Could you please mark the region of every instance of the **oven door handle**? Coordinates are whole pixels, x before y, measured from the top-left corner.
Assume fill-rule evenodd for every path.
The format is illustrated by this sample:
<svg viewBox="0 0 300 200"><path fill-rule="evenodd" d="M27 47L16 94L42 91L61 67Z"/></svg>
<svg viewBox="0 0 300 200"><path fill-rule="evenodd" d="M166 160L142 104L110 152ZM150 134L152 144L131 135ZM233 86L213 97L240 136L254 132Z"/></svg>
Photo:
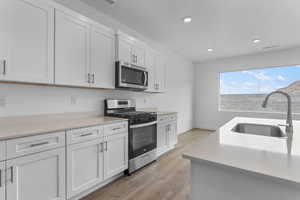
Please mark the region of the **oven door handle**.
<svg viewBox="0 0 300 200"><path fill-rule="evenodd" d="M139 128L149 126L156 124L157 124L157 121L152 122L148 123L147 123L135 125L131 125L130 128Z"/></svg>

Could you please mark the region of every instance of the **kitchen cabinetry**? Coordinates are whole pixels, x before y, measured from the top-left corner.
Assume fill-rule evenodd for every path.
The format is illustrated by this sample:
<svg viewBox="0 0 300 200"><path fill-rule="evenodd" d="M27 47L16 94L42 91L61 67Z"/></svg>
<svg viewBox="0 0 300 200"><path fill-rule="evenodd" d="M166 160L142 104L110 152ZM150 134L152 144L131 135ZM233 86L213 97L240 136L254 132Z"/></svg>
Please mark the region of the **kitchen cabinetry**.
<svg viewBox="0 0 300 200"><path fill-rule="evenodd" d="M58 149L52 150L40 153L29 155L6 161L7 171L6 177L7 179L7 183L6 188L7 196L6 200L65 200L65 148L60 148Z"/></svg>
<svg viewBox="0 0 300 200"><path fill-rule="evenodd" d="M105 138L104 157L104 178L107 179L127 169L128 167L128 133L126 132L122 133L108 136Z"/></svg>
<svg viewBox="0 0 300 200"><path fill-rule="evenodd" d="M71 145L67 147L67 182L68 198L75 196L99 183L103 180L103 138L100 138L89 141Z"/></svg>
<svg viewBox="0 0 300 200"><path fill-rule="evenodd" d="M55 83L61 85L70 85L90 87L101 88L114 88L115 83L114 75L115 69L114 65L115 57L115 39L113 31L82 16L69 11L62 11L56 10L55 43Z"/></svg>
<svg viewBox="0 0 300 200"><path fill-rule="evenodd" d="M128 168L128 135L127 122L119 123L103 126L105 127L91 127L71 130L67 132L67 155L67 178L68 198L72 198L77 196L89 189L122 172Z"/></svg>
<svg viewBox="0 0 300 200"><path fill-rule="evenodd" d="M104 88L115 88L115 36L112 30L107 28L100 25L95 25L92 27L91 34L91 66L90 73L92 76L91 87Z"/></svg>
<svg viewBox="0 0 300 200"><path fill-rule="evenodd" d="M54 30L54 9L48 5L46 1L38 0L1 0L0 3L0 60L0 79L7 81L43 83L53 83L53 52Z"/></svg>
<svg viewBox="0 0 300 200"><path fill-rule="evenodd" d="M124 33L120 32L118 32L117 37L116 50L117 48L117 60L126 62L135 65L142 67L145 67L146 51L146 45L140 41Z"/></svg>
<svg viewBox="0 0 300 200"><path fill-rule="evenodd" d="M0 162L0 199L3 200L5 199L6 186L5 179L5 162Z"/></svg>
<svg viewBox="0 0 300 200"><path fill-rule="evenodd" d="M6 152L5 143L0 141L0 161L1 161L5 160Z"/></svg>
<svg viewBox="0 0 300 200"><path fill-rule="evenodd" d="M171 114L169 115L159 115L158 117L157 136L157 156L160 156L165 153L174 148L177 143L177 118L176 114Z"/></svg>
<svg viewBox="0 0 300 200"><path fill-rule="evenodd" d="M57 10L55 12L55 84L64 85L89 86L88 76L89 64L89 56L90 48L89 44L90 36L89 32L90 28L90 24L74 14L67 13Z"/></svg>
<svg viewBox="0 0 300 200"><path fill-rule="evenodd" d="M146 66L149 72L148 87L148 92L164 92L166 87L166 72L165 60L162 55L152 49L148 48L147 50L146 57Z"/></svg>

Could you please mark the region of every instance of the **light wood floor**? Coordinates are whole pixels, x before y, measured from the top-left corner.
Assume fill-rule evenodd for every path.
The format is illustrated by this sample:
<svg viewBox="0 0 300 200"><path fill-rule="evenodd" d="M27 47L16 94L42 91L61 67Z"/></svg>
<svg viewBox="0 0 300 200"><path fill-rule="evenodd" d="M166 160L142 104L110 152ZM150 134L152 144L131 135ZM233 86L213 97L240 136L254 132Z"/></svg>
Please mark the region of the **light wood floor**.
<svg viewBox="0 0 300 200"><path fill-rule="evenodd" d="M189 200L190 186L189 182L190 178L189 172L190 168L190 162L187 160L182 158L182 153L187 145L191 144L196 138L204 137L212 132L208 131L194 129L194 130L188 132L179 136L178 144L174 150L161 157L158 161L153 163L130 176L125 176L91 194L83 199L81 200Z"/></svg>

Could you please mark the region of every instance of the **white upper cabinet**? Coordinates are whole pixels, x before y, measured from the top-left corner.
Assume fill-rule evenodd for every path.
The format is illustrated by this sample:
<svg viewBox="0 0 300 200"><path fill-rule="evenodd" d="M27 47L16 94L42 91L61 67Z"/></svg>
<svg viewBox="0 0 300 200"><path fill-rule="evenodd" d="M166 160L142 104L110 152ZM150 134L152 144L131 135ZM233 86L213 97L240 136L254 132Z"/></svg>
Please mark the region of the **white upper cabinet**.
<svg viewBox="0 0 300 200"><path fill-rule="evenodd" d="M53 150L44 152L30 155L6 161L7 167L7 192L7 196L6 200L65 200L65 149L63 148Z"/></svg>
<svg viewBox="0 0 300 200"><path fill-rule="evenodd" d="M116 59L122 61L126 62L130 64L136 65L141 67L145 67L146 45L142 42L126 34L119 31L117 35L117 46L116 44L117 51L117 55Z"/></svg>
<svg viewBox="0 0 300 200"><path fill-rule="evenodd" d="M155 57L154 50L148 48L146 54L146 56L145 65L148 71L148 89L145 91L150 92L155 92L155 61Z"/></svg>
<svg viewBox="0 0 300 200"><path fill-rule="evenodd" d="M0 70L0 79L8 81L30 82L43 83L53 83L53 55L54 23L54 9L47 4L46 1L38 0L1 0L0 3Z"/></svg>
<svg viewBox="0 0 300 200"><path fill-rule="evenodd" d="M120 61L126 62L128 63L132 63L133 59L132 55L131 44L130 42L118 36L117 44L118 44L116 48L117 48L117 60Z"/></svg>
<svg viewBox="0 0 300 200"><path fill-rule="evenodd" d="M165 92L166 86L166 61L162 54L159 53L152 49L148 48L146 54L146 64L145 64L148 70L149 74L148 84L148 88L147 92Z"/></svg>
<svg viewBox="0 0 300 200"><path fill-rule="evenodd" d="M91 33L91 67L90 72L92 81L91 82L91 87L104 88L115 88L115 35L112 30L100 25L93 25Z"/></svg>
<svg viewBox="0 0 300 200"><path fill-rule="evenodd" d="M160 55L157 55L155 61L156 62L155 66L155 83L154 87L156 92L165 92L166 86L166 61L164 57Z"/></svg>
<svg viewBox="0 0 300 200"><path fill-rule="evenodd" d="M90 38L90 24L85 21L80 15L73 14L66 11L62 11L56 10L55 15L55 83L61 85L88 86L89 86L88 75L89 70Z"/></svg>

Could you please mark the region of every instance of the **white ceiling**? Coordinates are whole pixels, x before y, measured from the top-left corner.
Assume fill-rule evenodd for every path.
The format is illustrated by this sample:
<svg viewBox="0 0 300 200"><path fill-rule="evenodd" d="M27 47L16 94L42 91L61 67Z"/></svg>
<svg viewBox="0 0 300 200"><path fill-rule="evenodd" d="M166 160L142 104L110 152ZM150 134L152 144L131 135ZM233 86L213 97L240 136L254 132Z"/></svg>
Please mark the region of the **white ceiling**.
<svg viewBox="0 0 300 200"><path fill-rule="evenodd" d="M287 48L300 45L300 0L119 0L113 5L108 4L105 0L80 0L125 24L131 28L151 39L158 42L190 59L195 62L199 62L205 60L247 54L257 53L261 52L263 47L275 45L280 45L280 48ZM184 24L181 19L185 16L192 16L193 20L191 24ZM261 43L255 45L251 42L255 38L261 38ZM213 48L214 52L208 52L207 48Z"/></svg>

